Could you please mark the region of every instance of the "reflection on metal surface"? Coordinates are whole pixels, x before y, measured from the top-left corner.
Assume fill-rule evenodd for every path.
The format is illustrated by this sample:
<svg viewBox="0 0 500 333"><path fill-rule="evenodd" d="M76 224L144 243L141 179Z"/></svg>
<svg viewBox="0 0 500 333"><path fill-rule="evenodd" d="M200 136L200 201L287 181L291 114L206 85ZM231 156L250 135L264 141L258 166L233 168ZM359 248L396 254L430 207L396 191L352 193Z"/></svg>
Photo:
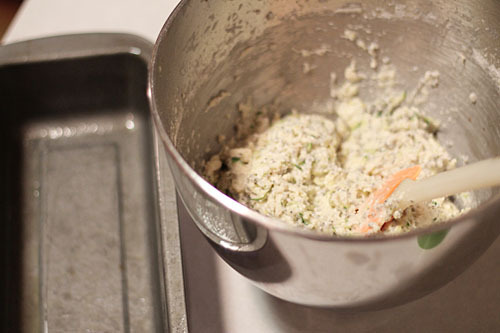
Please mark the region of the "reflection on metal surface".
<svg viewBox="0 0 500 333"><path fill-rule="evenodd" d="M0 331L116 331L161 332L168 330L186 331L184 299L180 261L177 222L160 213L158 197L174 196L173 184L168 184L159 192L152 128L146 94L147 64L151 44L134 36L109 34L92 34L49 38L0 47L0 90L4 119L0 124L1 145L7 161L0 166L3 188L0 197L3 228L1 238L0 265L7 268L0 277ZM168 236L163 243L161 228L167 223ZM131 47L140 50L140 56L126 52ZM174 200L161 208L176 207ZM172 263L167 270L163 267L168 261Z"/></svg>
<svg viewBox="0 0 500 333"><path fill-rule="evenodd" d="M419 236L417 240L419 247L426 250L434 248L442 242L448 232L449 231L445 229L431 234Z"/></svg>

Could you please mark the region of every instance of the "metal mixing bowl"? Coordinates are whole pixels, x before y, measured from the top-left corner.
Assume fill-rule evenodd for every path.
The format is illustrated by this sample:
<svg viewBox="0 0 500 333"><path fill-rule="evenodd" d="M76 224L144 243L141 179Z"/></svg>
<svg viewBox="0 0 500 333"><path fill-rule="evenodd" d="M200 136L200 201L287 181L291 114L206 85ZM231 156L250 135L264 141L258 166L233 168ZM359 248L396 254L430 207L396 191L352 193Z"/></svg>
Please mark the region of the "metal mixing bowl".
<svg viewBox="0 0 500 333"><path fill-rule="evenodd" d="M380 46L380 57L389 56L399 72L401 88L413 88L426 70L438 70L441 74L439 86L420 109L444 124L438 135L439 141L455 143L448 149L454 155L466 154L471 161L500 155L500 138L499 57L500 3L493 1L407 0L384 2L372 0L354 4L341 0L320 1L264 0L260 1L230 0L186 1L180 3L163 27L156 43L150 70L151 103L156 124L165 147L179 194L196 224L226 262L260 288L280 298L302 304L347 309L375 309L396 305L421 297L452 280L480 256L500 233L500 200L497 189L474 192L479 207L452 221L393 237L353 238L331 237L293 228L275 219L264 216L242 205L217 190L199 175L203 160L222 149L216 135L232 136L238 119L237 104L250 98L255 107L275 103L283 113L291 109L310 110L329 99L329 73L334 69L339 75L353 57L363 69L368 69L368 55L341 36L347 26L356 30L364 39L377 41ZM304 60L299 51L315 49L328 44L332 52L308 58L317 68L304 75L302 68ZM478 96L474 105L468 97L472 92Z"/></svg>

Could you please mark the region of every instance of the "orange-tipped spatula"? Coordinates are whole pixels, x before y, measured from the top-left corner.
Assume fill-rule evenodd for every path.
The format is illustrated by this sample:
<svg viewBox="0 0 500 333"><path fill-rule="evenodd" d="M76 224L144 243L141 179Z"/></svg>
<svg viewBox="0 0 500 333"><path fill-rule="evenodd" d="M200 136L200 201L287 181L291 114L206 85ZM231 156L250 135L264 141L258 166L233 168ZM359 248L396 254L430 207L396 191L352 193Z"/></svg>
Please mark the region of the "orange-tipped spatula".
<svg viewBox="0 0 500 333"><path fill-rule="evenodd" d="M433 176L421 180L415 181L421 169L420 165L405 169L398 172L389 178L380 189L372 193L363 207L360 211L364 209L367 215L367 221L360 226L360 231L364 233L371 231L378 231L390 216L393 212L387 212L387 208L382 207L383 203L391 198L391 210L402 210L413 204L467 191L496 186L500 185L500 157L496 157L471 164L455 169L443 172Z"/></svg>

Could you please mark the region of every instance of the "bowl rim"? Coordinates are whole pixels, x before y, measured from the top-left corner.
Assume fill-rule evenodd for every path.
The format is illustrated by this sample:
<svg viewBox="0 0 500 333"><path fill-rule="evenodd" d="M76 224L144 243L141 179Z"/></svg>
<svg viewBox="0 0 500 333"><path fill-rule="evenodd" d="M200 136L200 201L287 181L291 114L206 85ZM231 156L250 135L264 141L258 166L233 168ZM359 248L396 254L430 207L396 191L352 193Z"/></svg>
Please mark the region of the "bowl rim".
<svg viewBox="0 0 500 333"><path fill-rule="evenodd" d="M490 211L500 210L500 194L495 195L487 201L452 219L398 234L375 234L366 236L356 235L349 236L329 235L290 225L277 218L266 216L246 206L223 193L197 173L187 162L178 151L167 133L162 123L156 100L156 72L158 68L158 55L160 47L166 40L169 30L180 12L190 0L181 0L172 12L162 27L153 48L152 56L148 68L148 81L147 94L153 119L169 159L175 163L183 175L187 177L197 190L201 192L211 200L243 218L271 231L283 232L298 237L302 237L314 240L328 242L383 242L394 241L422 236L449 229L456 225L471 221L479 223L481 216Z"/></svg>

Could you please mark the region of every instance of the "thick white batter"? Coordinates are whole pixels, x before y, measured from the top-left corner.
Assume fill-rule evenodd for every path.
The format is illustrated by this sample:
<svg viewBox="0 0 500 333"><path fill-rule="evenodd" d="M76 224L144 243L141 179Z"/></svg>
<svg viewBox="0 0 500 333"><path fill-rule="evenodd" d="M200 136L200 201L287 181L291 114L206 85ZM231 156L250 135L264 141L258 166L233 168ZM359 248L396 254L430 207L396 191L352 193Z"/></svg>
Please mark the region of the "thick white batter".
<svg viewBox="0 0 500 333"><path fill-rule="evenodd" d="M205 165L205 177L220 189L244 204L266 215L276 217L291 224L329 234L350 235L359 234L359 209L371 193L382 185L384 179L400 170L416 165L422 166L421 179L455 167L456 162L438 142L434 134L438 127L436 122L422 115L418 109L407 102L407 92L393 90L394 70L384 65L376 74L375 78L380 85L387 88L381 99L368 103L358 97L359 84L365 77L357 71L354 61L344 71L345 83L339 87L332 86L332 95L335 99L335 114L330 116L302 114L294 111L289 115L271 122L265 113L256 118L256 131L234 148L227 146L220 154L214 155ZM450 219L461 213L449 199L441 198L412 206L403 211L394 213L394 220L385 225L382 232L397 233L421 226ZM437 86L439 73L427 72L418 91Z"/></svg>

